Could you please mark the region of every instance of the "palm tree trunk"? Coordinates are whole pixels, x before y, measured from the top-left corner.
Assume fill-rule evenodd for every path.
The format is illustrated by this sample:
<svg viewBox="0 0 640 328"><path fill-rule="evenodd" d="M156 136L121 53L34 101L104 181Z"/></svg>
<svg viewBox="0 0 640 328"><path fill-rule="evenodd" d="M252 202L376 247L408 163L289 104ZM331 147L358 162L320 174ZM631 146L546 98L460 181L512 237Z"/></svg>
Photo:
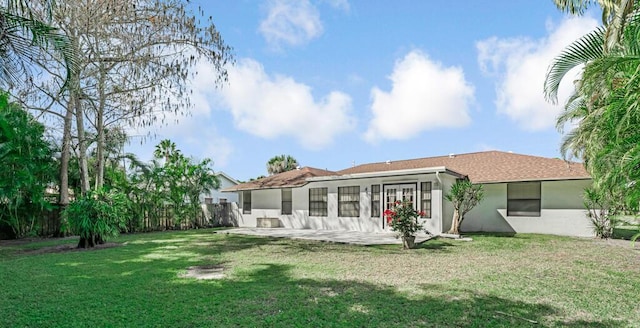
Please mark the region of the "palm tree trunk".
<svg viewBox="0 0 640 328"><path fill-rule="evenodd" d="M453 234L459 234L460 217L458 209L454 209L454 213L453 215L451 227L449 231L446 233Z"/></svg>

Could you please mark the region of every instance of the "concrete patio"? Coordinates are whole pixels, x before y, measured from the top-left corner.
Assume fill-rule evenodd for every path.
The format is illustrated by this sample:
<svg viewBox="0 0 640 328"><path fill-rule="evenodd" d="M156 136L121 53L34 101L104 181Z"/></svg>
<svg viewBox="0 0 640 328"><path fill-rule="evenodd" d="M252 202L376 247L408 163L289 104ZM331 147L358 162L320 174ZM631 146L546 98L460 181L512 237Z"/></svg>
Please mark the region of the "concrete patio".
<svg viewBox="0 0 640 328"><path fill-rule="evenodd" d="M402 240L396 237L396 233L390 232L379 233L373 232L346 231L328 230L298 229L276 228L235 228L233 229L218 231L218 233L229 233L269 237L311 240L339 243L361 245L375 245L398 244L402 244ZM436 236L421 233L416 236L416 244L422 243Z"/></svg>

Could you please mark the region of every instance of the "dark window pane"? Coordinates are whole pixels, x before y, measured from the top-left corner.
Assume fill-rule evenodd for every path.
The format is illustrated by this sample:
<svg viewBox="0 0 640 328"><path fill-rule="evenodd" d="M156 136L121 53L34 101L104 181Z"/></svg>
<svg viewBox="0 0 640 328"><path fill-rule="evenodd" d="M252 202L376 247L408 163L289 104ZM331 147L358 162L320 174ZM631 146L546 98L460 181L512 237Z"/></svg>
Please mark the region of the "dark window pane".
<svg viewBox="0 0 640 328"><path fill-rule="evenodd" d="M325 188L313 188L309 189L309 216L327 216L327 194L328 190L325 186Z"/></svg>
<svg viewBox="0 0 640 328"><path fill-rule="evenodd" d="M360 217L360 203L359 205L360 197L360 186L351 186L347 187L338 187L338 217Z"/></svg>
<svg viewBox="0 0 640 328"><path fill-rule="evenodd" d="M421 185L421 209L424 213L423 219L424 218L431 218L431 188L432 190L431 182L422 182Z"/></svg>
<svg viewBox="0 0 640 328"><path fill-rule="evenodd" d="M507 216L528 216L539 217L541 214L541 182L522 182L520 183L509 183L507 186Z"/></svg>
<svg viewBox="0 0 640 328"><path fill-rule="evenodd" d="M380 203L381 199L380 192L380 185L372 185L371 188L371 217L380 217Z"/></svg>

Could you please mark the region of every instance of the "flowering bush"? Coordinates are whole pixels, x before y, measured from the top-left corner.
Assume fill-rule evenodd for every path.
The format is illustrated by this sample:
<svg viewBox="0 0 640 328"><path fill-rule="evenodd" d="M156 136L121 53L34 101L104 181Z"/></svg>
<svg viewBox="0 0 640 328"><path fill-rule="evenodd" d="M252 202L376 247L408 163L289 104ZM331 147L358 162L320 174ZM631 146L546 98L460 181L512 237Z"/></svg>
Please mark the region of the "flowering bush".
<svg viewBox="0 0 640 328"><path fill-rule="evenodd" d="M424 215L424 211L416 211L413 207L412 203L407 201L402 202L396 201L393 208L385 210L384 215L386 218L388 225L391 226L392 230L399 233L400 236L405 237L413 236L418 231L423 228L421 224L417 222L417 218Z"/></svg>

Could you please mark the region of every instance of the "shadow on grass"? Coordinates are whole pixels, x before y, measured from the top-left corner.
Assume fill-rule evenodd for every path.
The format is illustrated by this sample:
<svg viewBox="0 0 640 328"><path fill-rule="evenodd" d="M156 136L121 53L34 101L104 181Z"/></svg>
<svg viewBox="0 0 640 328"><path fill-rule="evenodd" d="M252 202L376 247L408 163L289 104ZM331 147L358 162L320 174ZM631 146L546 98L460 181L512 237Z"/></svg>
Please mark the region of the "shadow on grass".
<svg viewBox="0 0 640 328"><path fill-rule="evenodd" d="M215 234L201 231L169 234L152 234L122 239L129 242L128 246L94 252L47 255L39 258L30 257L0 268L4 281L3 298L0 305L10 316L0 316L0 326L85 326L89 321L92 326L143 327L529 327L533 325L571 327L622 327L631 324L626 321L586 319L547 304L530 303L471 290L437 285L424 285L408 290L399 291L396 287L354 280L304 278L304 271L293 265L245 262L233 268L217 254L275 245L274 249L332 247L342 251L371 252L371 248L244 236ZM219 280L201 280L178 278L177 268L186 268L193 265L223 265L226 278ZM444 250L457 245L445 240L432 240L434 249ZM406 251L398 250L374 249L387 254Z"/></svg>
<svg viewBox="0 0 640 328"><path fill-rule="evenodd" d="M614 239L618 239L631 240L633 236L634 236L639 233L640 233L640 227L637 227L630 226L626 227L617 227L613 229L613 234L612 238Z"/></svg>
<svg viewBox="0 0 640 328"><path fill-rule="evenodd" d="M448 248L458 246L454 243L456 242L447 241L447 239L439 238L435 238L426 241L417 245L415 249L425 249L429 250L445 252L449 252Z"/></svg>
<svg viewBox="0 0 640 328"><path fill-rule="evenodd" d="M461 232L462 237L484 236L482 237L497 237L501 238L502 237L511 238L516 236L517 234L514 232L465 232ZM521 237L521 234L517 236Z"/></svg>
<svg viewBox="0 0 640 328"><path fill-rule="evenodd" d="M201 304L205 313L172 323L181 326L250 326L273 327L285 326L342 327L529 327L533 325L573 327L607 326L612 327L625 326L627 322L571 320L559 310L544 304L533 304L497 297L468 290L443 289L437 285L425 285L411 292L399 292L396 288L354 281L300 279L292 277L290 272L293 268L287 265L269 264L258 264L254 270L240 275L235 278L216 282L190 281L179 284L186 294L210 294L220 302L212 301ZM167 288L174 288L174 283L168 283ZM152 320L151 324L160 322Z"/></svg>

